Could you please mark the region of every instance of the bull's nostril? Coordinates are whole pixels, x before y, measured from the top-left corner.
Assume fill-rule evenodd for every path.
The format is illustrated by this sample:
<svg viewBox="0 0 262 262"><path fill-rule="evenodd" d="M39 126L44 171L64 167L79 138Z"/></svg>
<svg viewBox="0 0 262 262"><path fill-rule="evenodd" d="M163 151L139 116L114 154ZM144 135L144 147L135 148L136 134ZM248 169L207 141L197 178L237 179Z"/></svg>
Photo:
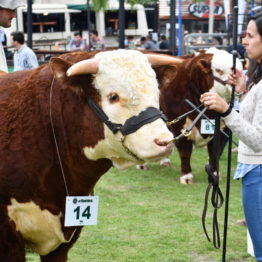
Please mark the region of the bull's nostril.
<svg viewBox="0 0 262 262"><path fill-rule="evenodd" d="M157 144L159 146L167 146L168 145L168 141L166 140L161 140L157 138L154 140L155 144Z"/></svg>

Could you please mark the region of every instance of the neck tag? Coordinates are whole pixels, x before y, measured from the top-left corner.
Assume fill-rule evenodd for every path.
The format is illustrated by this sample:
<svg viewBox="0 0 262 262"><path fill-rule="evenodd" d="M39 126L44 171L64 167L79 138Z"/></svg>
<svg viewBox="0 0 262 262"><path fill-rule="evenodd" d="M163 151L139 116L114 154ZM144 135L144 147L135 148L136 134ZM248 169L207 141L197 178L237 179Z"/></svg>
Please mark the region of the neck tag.
<svg viewBox="0 0 262 262"><path fill-rule="evenodd" d="M97 225L98 209L99 196L67 196L66 199L65 219L64 226L66 227L75 226L96 225Z"/></svg>

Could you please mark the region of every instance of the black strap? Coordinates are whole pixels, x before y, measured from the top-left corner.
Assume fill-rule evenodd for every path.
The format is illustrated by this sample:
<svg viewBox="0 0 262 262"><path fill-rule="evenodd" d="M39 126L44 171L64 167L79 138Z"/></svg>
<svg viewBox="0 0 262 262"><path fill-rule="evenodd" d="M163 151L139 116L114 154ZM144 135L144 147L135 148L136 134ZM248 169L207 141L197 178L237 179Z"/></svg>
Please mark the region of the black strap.
<svg viewBox="0 0 262 262"><path fill-rule="evenodd" d="M123 135L127 135L133 133L139 129L139 128L148 123L150 123L160 118L167 122L167 118L166 117L159 109L152 107L148 107L147 109L141 112L136 116L134 116L126 120L126 121L120 130Z"/></svg>
<svg viewBox="0 0 262 262"><path fill-rule="evenodd" d="M108 127L114 134L118 132L121 128L122 126L121 124L117 124L112 122L108 119L108 117L100 107L96 105L96 103L89 97L87 97L87 102L90 107L95 113Z"/></svg>
<svg viewBox="0 0 262 262"><path fill-rule="evenodd" d="M114 134L118 132L119 131L125 136L135 132L144 125L148 123L150 123L158 119L159 118L163 119L163 121L167 122L167 119L165 115L158 109L153 107L149 107L144 110L145 111L140 112L137 116L133 116L126 120L124 124L120 124L111 122L108 117L102 109L89 97L87 97L87 102L90 107L94 112L107 126Z"/></svg>
<svg viewBox="0 0 262 262"><path fill-rule="evenodd" d="M220 235L217 214L219 209L223 205L224 199L221 191L219 187L219 169L220 147L220 117L217 113L215 120L215 130L213 142L213 148L212 153L210 157L209 163L206 165L205 169L208 175L208 185L206 190L205 197L204 206L202 214L202 223L203 229L208 241L211 241L207 231L206 224L206 216L208 207L208 203L209 195L212 188L211 202L213 209L213 236L212 241L215 248L220 248Z"/></svg>

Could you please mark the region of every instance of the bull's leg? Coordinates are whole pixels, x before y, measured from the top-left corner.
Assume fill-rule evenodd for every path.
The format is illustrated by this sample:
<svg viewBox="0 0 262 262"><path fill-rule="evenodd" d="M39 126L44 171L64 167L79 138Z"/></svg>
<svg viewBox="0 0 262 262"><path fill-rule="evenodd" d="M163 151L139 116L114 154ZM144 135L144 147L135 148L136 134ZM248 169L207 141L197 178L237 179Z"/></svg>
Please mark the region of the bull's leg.
<svg viewBox="0 0 262 262"><path fill-rule="evenodd" d="M43 256L41 256L41 262L67 262L68 254L69 249L71 248L78 238L80 234L81 230L81 228L79 227L72 237L71 241L70 242L61 244L58 248L51 252L47 255Z"/></svg>
<svg viewBox="0 0 262 262"><path fill-rule="evenodd" d="M190 163L191 153L192 155L193 146L192 142L186 139L182 139L179 141L177 141L176 146L178 150L180 156L181 164L181 170L180 183L183 184L192 184L193 182L193 176L191 167Z"/></svg>
<svg viewBox="0 0 262 262"><path fill-rule="evenodd" d="M67 260L69 247L66 249L65 249L63 244L54 251L45 256L41 256L41 262L66 262ZM60 247L63 246L63 248Z"/></svg>
<svg viewBox="0 0 262 262"><path fill-rule="evenodd" d="M170 167L171 163L171 162L169 158L163 158L162 160L161 158L160 164L161 166Z"/></svg>
<svg viewBox="0 0 262 262"><path fill-rule="evenodd" d="M23 240L21 234L17 231L16 231L14 223L10 221L8 217L4 215L0 214L0 261L7 262L25 262L25 249ZM3 210L3 207L0 208Z"/></svg>

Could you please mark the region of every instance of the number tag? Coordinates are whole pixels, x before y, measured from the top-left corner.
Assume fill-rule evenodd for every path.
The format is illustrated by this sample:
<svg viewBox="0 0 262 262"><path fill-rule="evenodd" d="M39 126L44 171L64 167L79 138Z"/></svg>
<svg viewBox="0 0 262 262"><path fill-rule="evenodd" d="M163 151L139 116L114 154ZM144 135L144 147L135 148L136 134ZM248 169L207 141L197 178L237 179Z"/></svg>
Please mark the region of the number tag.
<svg viewBox="0 0 262 262"><path fill-rule="evenodd" d="M96 225L97 223L98 211L98 203L99 197L97 196L69 196L71 197L66 197L66 202L65 219L64 226L77 226L92 225Z"/></svg>
<svg viewBox="0 0 262 262"><path fill-rule="evenodd" d="M200 133L203 134L214 134L215 126L215 120L211 120L209 121L205 119L202 119L201 122L201 128Z"/></svg>

